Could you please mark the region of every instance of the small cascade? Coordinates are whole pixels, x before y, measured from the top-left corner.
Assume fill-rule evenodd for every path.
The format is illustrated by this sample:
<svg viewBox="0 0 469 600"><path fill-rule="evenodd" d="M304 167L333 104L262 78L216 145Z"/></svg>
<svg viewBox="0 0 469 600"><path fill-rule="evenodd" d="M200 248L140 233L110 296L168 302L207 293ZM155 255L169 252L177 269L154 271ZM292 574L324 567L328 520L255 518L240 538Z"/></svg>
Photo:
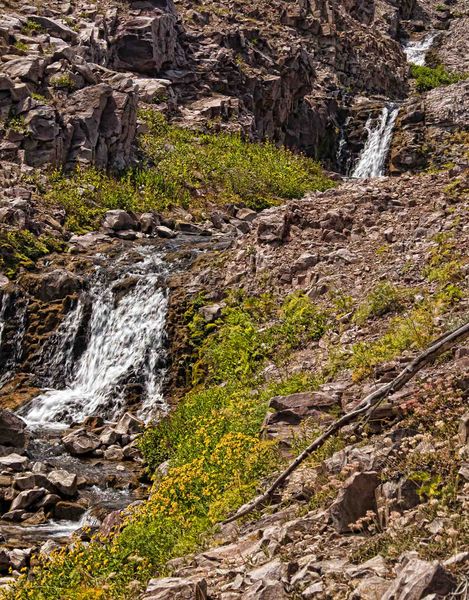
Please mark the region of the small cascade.
<svg viewBox="0 0 469 600"><path fill-rule="evenodd" d="M385 175L385 169L386 161L389 151L394 127L399 111L399 107L393 104L383 106L383 109L379 118L370 117L365 126L368 133L367 141L360 155L352 174L352 178L366 178L379 177Z"/></svg>
<svg viewBox="0 0 469 600"><path fill-rule="evenodd" d="M421 66L425 66L426 56L431 48L439 32L431 32L430 34L418 41L410 41L405 44L403 48L409 63Z"/></svg>
<svg viewBox="0 0 469 600"><path fill-rule="evenodd" d="M161 393L165 359L164 344L164 329L167 306L167 293L161 282L166 270L160 256L141 250L144 260L119 268L117 277L110 274L104 267L99 269L85 298L81 298L70 312L60 328L53 358L50 364L50 373L65 370L66 386L48 390L30 402L20 413L29 425L54 425L59 426L82 421L87 415L98 415L110 420L116 419L125 408L126 387L129 383L138 390L143 402L140 406L139 417L148 419L157 408L164 408L164 401ZM85 302L92 305L87 326L87 344L78 360L74 360L74 343L83 322Z"/></svg>

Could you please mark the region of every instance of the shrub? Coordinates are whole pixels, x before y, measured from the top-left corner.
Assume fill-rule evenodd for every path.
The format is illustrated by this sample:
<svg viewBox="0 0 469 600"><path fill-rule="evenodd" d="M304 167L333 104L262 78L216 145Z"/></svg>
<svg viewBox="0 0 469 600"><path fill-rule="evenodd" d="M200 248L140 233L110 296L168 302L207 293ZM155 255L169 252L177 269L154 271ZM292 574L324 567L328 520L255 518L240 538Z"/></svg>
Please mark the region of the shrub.
<svg viewBox="0 0 469 600"><path fill-rule="evenodd" d="M365 300L357 310L354 316L354 322L361 324L365 323L368 319L383 316L387 314L400 311L404 305L404 293L388 281L385 281L380 283L373 289Z"/></svg>
<svg viewBox="0 0 469 600"><path fill-rule="evenodd" d="M468 74L464 73L453 73L446 71L442 65L438 65L434 67L411 65L411 75L416 81L416 87L419 92L423 92L431 90L435 88L456 83L459 81L467 79Z"/></svg>

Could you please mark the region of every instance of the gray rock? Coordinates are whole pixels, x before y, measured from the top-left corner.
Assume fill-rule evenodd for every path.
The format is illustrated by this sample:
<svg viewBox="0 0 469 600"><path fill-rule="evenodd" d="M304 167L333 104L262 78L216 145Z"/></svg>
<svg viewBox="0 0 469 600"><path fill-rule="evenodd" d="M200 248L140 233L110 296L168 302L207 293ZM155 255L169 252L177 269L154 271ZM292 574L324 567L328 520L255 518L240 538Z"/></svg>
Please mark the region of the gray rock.
<svg viewBox="0 0 469 600"><path fill-rule="evenodd" d="M21 456L15 453L7 455L9 456L0 457L0 467L8 468L14 471L22 471L26 469L29 465L29 461L27 457Z"/></svg>
<svg viewBox="0 0 469 600"><path fill-rule="evenodd" d="M134 217L124 210L117 209L106 212L103 222L103 227L116 231L133 230L137 229L138 224Z"/></svg>
<svg viewBox="0 0 469 600"><path fill-rule="evenodd" d="M90 454L100 446L100 440L96 435L83 429L72 432L63 438L62 441L67 451L73 455L78 456Z"/></svg>
<svg viewBox="0 0 469 600"><path fill-rule="evenodd" d="M77 475L70 473L65 470L54 470L49 473L47 477L49 481L54 487L60 495L68 497L74 497L77 493Z"/></svg>
<svg viewBox="0 0 469 600"><path fill-rule="evenodd" d="M104 453L104 457L106 460L113 461L122 461L124 458L124 453L123 449L118 446L114 445L115 446L110 446Z"/></svg>
<svg viewBox="0 0 469 600"><path fill-rule="evenodd" d="M141 433L144 429L145 425L143 421L140 420L131 414L127 412L121 418L117 424L115 430L118 435L129 435L135 433Z"/></svg>
<svg viewBox="0 0 469 600"><path fill-rule="evenodd" d="M13 501L10 508L10 511L13 511L21 509L26 509L31 507L45 496L47 492L46 488L34 488L36 489L26 490L19 493Z"/></svg>
<svg viewBox="0 0 469 600"><path fill-rule="evenodd" d="M334 526L339 533L345 533L350 531L349 525L353 524L359 519L365 516L368 511L376 511L375 491L379 483L379 478L376 472L372 471L357 473L346 480L337 498L330 508L330 516Z"/></svg>
<svg viewBox="0 0 469 600"><path fill-rule="evenodd" d="M420 600L434 593L437 598L444 598L455 588L456 582L454 576L445 569L438 561L430 562L424 561L417 558L411 558L405 561L403 567L394 581L382 597L382 600Z"/></svg>
<svg viewBox="0 0 469 600"><path fill-rule="evenodd" d="M156 233L158 237L171 239L176 237L177 235L178 234L169 228L163 225L160 225L155 227L155 233Z"/></svg>
<svg viewBox="0 0 469 600"><path fill-rule="evenodd" d="M176 577L168 577L166 578L150 580L146 590L142 597L142 600L207 600L207 585L204 579L194 580Z"/></svg>

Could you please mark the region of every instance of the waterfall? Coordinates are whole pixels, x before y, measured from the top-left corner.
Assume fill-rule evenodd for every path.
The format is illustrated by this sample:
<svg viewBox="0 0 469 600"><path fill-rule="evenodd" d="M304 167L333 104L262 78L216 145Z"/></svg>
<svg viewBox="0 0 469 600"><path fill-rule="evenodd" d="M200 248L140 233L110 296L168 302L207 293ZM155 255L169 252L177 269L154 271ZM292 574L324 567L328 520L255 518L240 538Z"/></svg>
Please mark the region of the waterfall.
<svg viewBox="0 0 469 600"><path fill-rule="evenodd" d="M434 41L438 34L437 32L433 32L419 41L410 41L405 44L403 49L407 57L408 62L420 66L425 66L426 55L429 50L432 46Z"/></svg>
<svg viewBox="0 0 469 600"><path fill-rule="evenodd" d="M167 294L161 283L165 268L160 257L141 250L144 254L142 261L123 268L116 280L109 280L109 273L105 268L101 268L92 282L87 299L81 299L68 315L60 330L61 339L51 369L61 364L67 373L67 385L62 389L49 389L31 401L20 413L27 423L33 425L61 425L82 421L87 415L99 415L111 420L116 419L125 408L126 384L130 382L140 390L143 398L139 416L146 419L151 417L156 408L165 407L161 391L164 371L164 330L167 305ZM73 342L82 321L85 300L91 302L92 306L88 324L88 343L74 366L73 351Z"/></svg>
<svg viewBox="0 0 469 600"><path fill-rule="evenodd" d="M368 133L367 141L359 157L358 161L352 174L353 178L367 178L384 176L385 170L385 165L391 142L395 122L400 108L395 105L387 105L383 109L377 123L375 118L370 116L365 127Z"/></svg>

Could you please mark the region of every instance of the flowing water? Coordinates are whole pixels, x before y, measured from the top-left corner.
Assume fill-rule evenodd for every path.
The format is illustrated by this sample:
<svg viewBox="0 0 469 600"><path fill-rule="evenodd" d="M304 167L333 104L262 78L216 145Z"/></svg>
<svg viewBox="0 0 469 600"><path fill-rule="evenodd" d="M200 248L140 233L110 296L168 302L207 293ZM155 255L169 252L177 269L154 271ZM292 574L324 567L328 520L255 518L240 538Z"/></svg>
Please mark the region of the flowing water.
<svg viewBox="0 0 469 600"><path fill-rule="evenodd" d="M431 32L430 34L418 41L410 41L405 44L403 49L407 57L408 62L420 66L425 66L426 56L431 48L438 34L437 32Z"/></svg>
<svg viewBox="0 0 469 600"><path fill-rule="evenodd" d="M377 119L371 116L368 120L365 127L368 134L367 140L352 174L352 178L366 178L379 177L385 175L385 170L386 160L388 155L395 123L400 108L392 103L383 107L381 114Z"/></svg>
<svg viewBox="0 0 469 600"><path fill-rule="evenodd" d="M125 409L126 384L130 381L141 389L143 401L137 414L144 419L150 418L155 410L163 408L164 403L161 391L164 372L164 329L167 304L167 294L162 282L166 270L161 259L150 250L141 250L143 256L139 262L121 267L117 264L117 277L105 267L99 267L88 292L68 315L57 333L57 342L54 354L49 364L50 373L65 373L66 385L58 389L49 389L33 400L20 413L29 426L45 425L64 426L71 423L82 421L87 415L99 415L109 420L115 420ZM83 322L85 303L91 304L91 312L87 326L88 336L86 347L78 360L74 359L74 341Z"/></svg>

